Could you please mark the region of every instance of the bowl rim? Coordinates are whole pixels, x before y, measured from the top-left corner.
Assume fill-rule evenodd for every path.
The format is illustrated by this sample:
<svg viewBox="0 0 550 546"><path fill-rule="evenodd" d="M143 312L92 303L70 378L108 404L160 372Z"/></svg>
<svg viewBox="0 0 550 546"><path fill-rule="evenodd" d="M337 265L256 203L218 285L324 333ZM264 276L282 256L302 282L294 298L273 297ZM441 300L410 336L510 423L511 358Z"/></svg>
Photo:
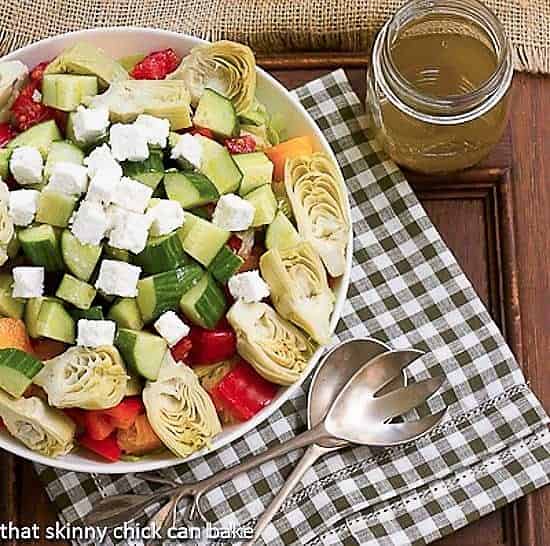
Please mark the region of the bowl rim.
<svg viewBox="0 0 550 546"><path fill-rule="evenodd" d="M170 458L156 459L145 459L134 462L121 461L113 463L108 463L84 457L79 461L80 453L76 452L69 454L77 460L67 460L67 456L55 458L46 457L31 450L5 432L0 433L0 448L32 462L63 470L95 474L94 473L115 475L120 474L146 472L174 467L214 453L241 438L258 427L290 399L316 367L322 354L331 347L331 343L317 348L297 383L284 388L277 398L251 419L235 427L221 437L214 438L209 448L204 448L183 459L169 453ZM351 276L353 253L353 235L350 196L341 169L334 153L322 131L297 98L276 79L260 67L256 66L257 74L266 80L275 90L301 112L304 122L309 126L319 148L329 156L337 167L346 191L346 211L350 222L350 226L346 254L346 269L339 281L335 303L330 322L330 329L332 337L341 317L346 300ZM173 31L135 26L111 26L73 31L41 39L16 50L0 58L0 62L17 60L36 49L67 40L105 33L131 34L136 32L164 37L175 41L184 40L195 45L209 43L208 41L183 33Z"/></svg>

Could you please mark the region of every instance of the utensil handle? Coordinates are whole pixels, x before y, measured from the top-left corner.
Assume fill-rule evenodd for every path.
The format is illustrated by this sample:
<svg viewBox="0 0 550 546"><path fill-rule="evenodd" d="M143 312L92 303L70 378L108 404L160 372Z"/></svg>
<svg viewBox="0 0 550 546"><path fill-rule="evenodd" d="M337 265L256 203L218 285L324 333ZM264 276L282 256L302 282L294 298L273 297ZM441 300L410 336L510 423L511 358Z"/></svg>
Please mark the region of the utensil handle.
<svg viewBox="0 0 550 546"><path fill-rule="evenodd" d="M253 546L260 538L263 532L290 494L301 480L306 472L318 459L325 452L317 445L313 443L306 451L301 459L269 506L259 519L255 528L253 538L249 541L242 546Z"/></svg>

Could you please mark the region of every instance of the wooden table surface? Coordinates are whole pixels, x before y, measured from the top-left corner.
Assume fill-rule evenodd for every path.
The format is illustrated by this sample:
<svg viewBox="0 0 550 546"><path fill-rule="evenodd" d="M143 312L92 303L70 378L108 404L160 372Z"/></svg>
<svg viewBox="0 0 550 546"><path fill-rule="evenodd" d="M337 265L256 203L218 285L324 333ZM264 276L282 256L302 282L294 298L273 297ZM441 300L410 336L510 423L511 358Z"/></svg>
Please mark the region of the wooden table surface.
<svg viewBox="0 0 550 546"><path fill-rule="evenodd" d="M492 314L502 328L535 392L549 411L550 407L550 375L547 368L550 342L550 78L519 74L515 76L510 126L503 140L481 167L468 174L440 180L428 179L414 180L413 184L429 214ZM550 546L550 488L546 488L469 526L439 542L441 546ZM12 521L21 525L37 523L43 528L55 522L55 513L30 464L0 453L0 522ZM263 60L263 64L286 86L295 87L327 72L337 66L344 66L354 88L362 99L365 94L366 58L361 55L305 56Z"/></svg>

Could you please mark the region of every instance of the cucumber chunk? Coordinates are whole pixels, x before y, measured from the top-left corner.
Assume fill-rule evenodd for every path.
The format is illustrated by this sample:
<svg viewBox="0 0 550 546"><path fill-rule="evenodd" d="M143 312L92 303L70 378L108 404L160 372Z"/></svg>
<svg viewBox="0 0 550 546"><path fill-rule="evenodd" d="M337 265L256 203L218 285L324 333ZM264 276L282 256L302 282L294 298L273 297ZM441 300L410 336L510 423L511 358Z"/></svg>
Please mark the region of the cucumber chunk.
<svg viewBox="0 0 550 546"><path fill-rule="evenodd" d="M12 348L0 349L0 388L9 394L16 398L20 398L31 384L34 376L42 370L43 364L33 356L20 350Z"/></svg>
<svg viewBox="0 0 550 546"><path fill-rule="evenodd" d="M35 266L43 266L46 271L63 271L65 265L61 254L59 242L59 235L53 227L46 224L30 227L19 231L18 238L24 253Z"/></svg>
<svg viewBox="0 0 550 546"><path fill-rule="evenodd" d="M42 87L42 102L46 105L64 111L69 112L73 111L82 103L84 98L88 96L93 96L98 94L98 81L95 76L60 74L47 74L43 76Z"/></svg>
<svg viewBox="0 0 550 546"><path fill-rule="evenodd" d="M101 246L86 244L81 243L69 230L63 230L61 237L61 250L63 259L69 271L80 280L87 281L89 280L99 260L102 250Z"/></svg>
<svg viewBox="0 0 550 546"><path fill-rule="evenodd" d="M145 278L138 281L138 291L137 302L142 318L145 323L149 323L157 318L166 311L176 309L181 296L195 285L203 275L203 271L201 267L196 264L189 264L174 270L156 274Z"/></svg>
<svg viewBox="0 0 550 546"><path fill-rule="evenodd" d="M119 298L111 307L107 315L107 318L116 322L118 327L127 329L140 330L143 328L144 324L135 298Z"/></svg>
<svg viewBox="0 0 550 546"><path fill-rule="evenodd" d="M255 208L255 215L253 220L252 227L257 227L272 223L277 212L277 201L273 191L270 185L264 185L254 190L246 195L245 199L251 203Z"/></svg>
<svg viewBox="0 0 550 546"><path fill-rule="evenodd" d="M196 285L181 296L180 308L186 317L195 324L207 329L213 329L223 316L226 309L226 302L224 294L211 275L207 272Z"/></svg>
<svg viewBox="0 0 550 546"><path fill-rule="evenodd" d="M182 244L178 233L175 231L166 235L154 237L150 237L144 250L133 257L133 261L136 265L140 265L145 273L152 274L159 273L175 269L190 262L190 260L184 252Z"/></svg>
<svg viewBox="0 0 550 546"><path fill-rule="evenodd" d="M230 100L213 90L207 88L203 92L200 98L194 116L193 125L209 129L219 137L226 138L239 135L239 120L234 106Z"/></svg>
<svg viewBox="0 0 550 546"><path fill-rule="evenodd" d="M201 171L216 187L219 194L231 193L237 191L240 185L243 176L237 165L229 152L225 147L213 140L199 135L200 141L202 145Z"/></svg>
<svg viewBox="0 0 550 546"><path fill-rule="evenodd" d="M84 154L82 150L69 141L52 142L44 168L44 176L47 181L49 179L56 163L63 162L73 163L79 165L83 165Z"/></svg>
<svg viewBox="0 0 550 546"><path fill-rule="evenodd" d="M216 280L224 284L239 270L244 263L244 259L236 254L226 245L224 245L210 264L208 268L209 272L214 276Z"/></svg>
<svg viewBox="0 0 550 546"><path fill-rule="evenodd" d="M138 162L130 161L124 162L122 165L124 175L140 182L150 187L155 190L163 178L164 176L163 151L157 148L151 148L149 156L146 160Z"/></svg>
<svg viewBox="0 0 550 546"><path fill-rule="evenodd" d="M242 173L243 177L239 191L240 196L244 196L255 189L266 184L271 184L273 175L274 166L265 153L261 152L250 153L233 155L232 157Z"/></svg>
<svg viewBox="0 0 550 546"><path fill-rule="evenodd" d="M81 309L74 309L70 311L70 314L77 323L79 319L95 320L104 320L103 308L99 305L97 305L85 310Z"/></svg>
<svg viewBox="0 0 550 546"><path fill-rule="evenodd" d="M21 146L31 146L39 149L44 159L46 159L51 146L53 142L62 140L62 136L56 123L53 119L34 126L21 133L7 144L7 148L12 150Z"/></svg>
<svg viewBox="0 0 550 546"><path fill-rule="evenodd" d="M20 298L12 298L12 292L13 278L11 274L7 273L0 273L0 314L1 316L21 319L23 315L25 304L25 300Z"/></svg>
<svg viewBox="0 0 550 546"><path fill-rule="evenodd" d="M129 251L124 249L119 249L106 244L104 247L105 258L126 262L126 263L130 262L131 255Z"/></svg>
<svg viewBox="0 0 550 546"><path fill-rule="evenodd" d="M119 350L126 364L132 372L140 375L151 381L155 381L158 377L161 364L167 349L167 344L164 339L156 335L146 332L123 328L119 328L114 344Z"/></svg>
<svg viewBox="0 0 550 546"><path fill-rule="evenodd" d="M11 157L12 150L7 148L0 148L0 178L5 180L9 175L9 161Z"/></svg>
<svg viewBox="0 0 550 546"><path fill-rule="evenodd" d="M220 250L230 237L231 233L216 226L210 222L186 212L184 225L178 231L180 237L182 241L183 248L187 253L204 266L208 266Z"/></svg>
<svg viewBox="0 0 550 546"><path fill-rule="evenodd" d="M53 190L44 189L41 193L39 198L36 216L36 221L58 227L67 227L76 205L78 197L70 195Z"/></svg>
<svg viewBox="0 0 550 546"><path fill-rule="evenodd" d="M219 194L214 184L205 176L197 172L188 171L184 172L169 172L164 175L164 187L168 198L179 202L184 209L191 208L217 201Z"/></svg>
<svg viewBox="0 0 550 546"><path fill-rule="evenodd" d="M79 309L85 310L90 309L92 303L96 295L96 289L89 284L76 278L69 274L65 274L57 290L55 296L72 304Z"/></svg>
<svg viewBox="0 0 550 546"><path fill-rule="evenodd" d="M295 246L300 242L300 237L296 229L292 223L282 211L278 211L272 223L267 227L265 239L265 245L268 250L276 248L281 250Z"/></svg>
<svg viewBox="0 0 550 546"><path fill-rule="evenodd" d="M45 337L71 344L75 343L75 321L60 302L52 298L33 298L28 301L25 312L25 321L27 326L28 332L31 337Z"/></svg>

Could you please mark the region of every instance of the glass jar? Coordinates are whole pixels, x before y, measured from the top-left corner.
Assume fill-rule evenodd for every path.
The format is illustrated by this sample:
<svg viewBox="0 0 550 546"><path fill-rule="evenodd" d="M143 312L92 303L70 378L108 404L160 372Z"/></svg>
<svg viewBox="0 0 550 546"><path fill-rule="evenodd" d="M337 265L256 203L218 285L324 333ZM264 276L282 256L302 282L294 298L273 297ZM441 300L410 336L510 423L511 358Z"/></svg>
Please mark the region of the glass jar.
<svg viewBox="0 0 550 546"><path fill-rule="evenodd" d="M511 84L513 72L511 49L500 23L493 13L477 0L412 0L401 8L385 25L376 38L367 83L367 104L372 128L379 143L395 162L409 169L426 173L446 173L470 167L485 157L500 138L506 126Z"/></svg>

